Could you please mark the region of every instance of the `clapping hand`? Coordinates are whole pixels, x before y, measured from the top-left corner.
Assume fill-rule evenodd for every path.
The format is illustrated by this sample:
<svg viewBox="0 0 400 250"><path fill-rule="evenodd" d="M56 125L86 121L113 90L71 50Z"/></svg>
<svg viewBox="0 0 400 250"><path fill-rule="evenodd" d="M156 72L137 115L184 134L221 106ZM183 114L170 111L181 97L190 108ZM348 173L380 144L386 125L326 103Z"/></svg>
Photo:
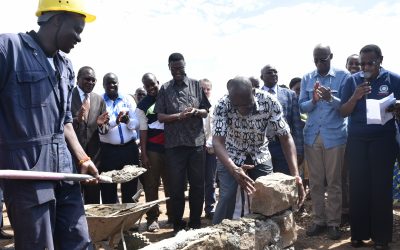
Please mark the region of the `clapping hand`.
<svg viewBox="0 0 400 250"><path fill-rule="evenodd" d="M122 122L123 123L127 124L129 121L129 111L120 111L116 119L116 123L119 124Z"/></svg>
<svg viewBox="0 0 400 250"><path fill-rule="evenodd" d="M108 112L104 112L104 113L97 117L97 125L101 127L102 125L103 127L103 125L108 123L110 119Z"/></svg>

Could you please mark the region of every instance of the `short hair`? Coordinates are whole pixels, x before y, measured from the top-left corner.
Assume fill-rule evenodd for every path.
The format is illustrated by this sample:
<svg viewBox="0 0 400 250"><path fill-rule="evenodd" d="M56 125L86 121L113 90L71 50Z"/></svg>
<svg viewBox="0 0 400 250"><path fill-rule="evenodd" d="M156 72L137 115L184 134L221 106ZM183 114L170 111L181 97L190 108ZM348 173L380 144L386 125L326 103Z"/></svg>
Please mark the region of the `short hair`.
<svg viewBox="0 0 400 250"><path fill-rule="evenodd" d="M301 78L299 77L295 77L291 79L289 84L289 88L292 89L295 84L299 82L301 82Z"/></svg>
<svg viewBox="0 0 400 250"><path fill-rule="evenodd" d="M227 86L228 92L230 92L234 90L242 91L247 89L252 90L253 88L252 84L249 78L247 77L238 76L232 79L231 79L227 82Z"/></svg>
<svg viewBox="0 0 400 250"><path fill-rule="evenodd" d="M249 78L250 82L251 81L253 87L256 87L256 85L260 85L260 81L256 78L252 76L250 77Z"/></svg>
<svg viewBox="0 0 400 250"><path fill-rule="evenodd" d="M212 85L211 81L206 78L202 78L204 79L199 80L200 85L202 83L206 83L211 85L212 87Z"/></svg>
<svg viewBox="0 0 400 250"><path fill-rule="evenodd" d="M273 68L273 66L269 64L265 65L261 70L261 76L265 70L271 68Z"/></svg>
<svg viewBox="0 0 400 250"><path fill-rule="evenodd" d="M380 48L376 45L372 44L370 44L365 46L360 50L360 54L363 53L374 52L379 58L382 57L382 53Z"/></svg>
<svg viewBox="0 0 400 250"><path fill-rule="evenodd" d="M85 70L92 70L94 72L93 68L89 66L84 66L80 68L77 75L77 79L80 78Z"/></svg>
<svg viewBox="0 0 400 250"><path fill-rule="evenodd" d="M182 60L184 61L184 58L182 54L180 53L173 53L169 56L168 60L168 64L171 64L169 63L174 62Z"/></svg>
<svg viewBox="0 0 400 250"><path fill-rule="evenodd" d="M359 57L359 55L357 54L353 54L349 56L348 56L346 60L346 65L347 65L352 57Z"/></svg>
<svg viewBox="0 0 400 250"><path fill-rule="evenodd" d="M143 84L145 80L148 79L156 79L155 75L153 73L147 72L149 73L145 73L142 77L142 82Z"/></svg>

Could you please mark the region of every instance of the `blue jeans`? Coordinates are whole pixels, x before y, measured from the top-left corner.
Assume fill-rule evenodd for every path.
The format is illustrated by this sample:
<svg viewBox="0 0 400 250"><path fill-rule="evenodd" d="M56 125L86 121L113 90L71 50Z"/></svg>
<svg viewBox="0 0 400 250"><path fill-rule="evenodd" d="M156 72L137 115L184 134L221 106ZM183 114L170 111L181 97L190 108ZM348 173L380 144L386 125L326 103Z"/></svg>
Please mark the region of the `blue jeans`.
<svg viewBox="0 0 400 250"><path fill-rule="evenodd" d="M216 200L215 192L216 170L216 158L215 154L210 154L206 152L205 169L205 207L204 209L205 213L214 213Z"/></svg>
<svg viewBox="0 0 400 250"><path fill-rule="evenodd" d="M220 185L219 190L220 195L214 215L213 220L213 224L218 224L224 219L232 219L234 211L236 199L237 186L238 184L234 178L226 168L222 164L218 159L217 162L217 173ZM272 166L260 164L255 166L256 167L248 171L248 175L254 180L261 176L264 176L272 173Z"/></svg>

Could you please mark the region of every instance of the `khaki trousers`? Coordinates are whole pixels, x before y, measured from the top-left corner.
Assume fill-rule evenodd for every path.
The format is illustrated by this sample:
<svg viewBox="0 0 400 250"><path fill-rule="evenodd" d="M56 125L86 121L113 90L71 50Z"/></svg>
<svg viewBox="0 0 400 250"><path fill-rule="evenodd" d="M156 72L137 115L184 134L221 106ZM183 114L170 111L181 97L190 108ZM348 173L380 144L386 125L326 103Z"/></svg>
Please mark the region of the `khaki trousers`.
<svg viewBox="0 0 400 250"><path fill-rule="evenodd" d="M333 148L325 149L322 139L319 134L312 146L305 145L305 156L308 162L310 189L312 202L313 218L314 223L320 225L339 226L341 221L342 201L342 185L341 187L342 178L341 174L344 161L345 145L341 145ZM325 193L327 193L327 198L325 204Z"/></svg>

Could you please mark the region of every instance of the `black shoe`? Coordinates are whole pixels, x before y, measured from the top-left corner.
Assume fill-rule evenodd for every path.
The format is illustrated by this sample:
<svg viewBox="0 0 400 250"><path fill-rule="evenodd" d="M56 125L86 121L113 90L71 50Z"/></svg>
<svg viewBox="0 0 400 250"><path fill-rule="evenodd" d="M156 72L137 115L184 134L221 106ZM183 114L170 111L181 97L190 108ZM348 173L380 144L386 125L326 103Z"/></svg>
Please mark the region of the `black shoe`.
<svg viewBox="0 0 400 250"><path fill-rule="evenodd" d="M214 215L214 213L212 212L208 213L206 213L205 218L209 220L212 220Z"/></svg>
<svg viewBox="0 0 400 250"><path fill-rule="evenodd" d="M365 243L361 240L354 240L352 239L350 244L352 244L350 245L354 248L359 248L365 246Z"/></svg>
<svg viewBox="0 0 400 250"><path fill-rule="evenodd" d="M200 222L198 223L189 222L188 225L189 228L192 229L197 229L201 228L201 223Z"/></svg>
<svg viewBox="0 0 400 250"><path fill-rule="evenodd" d="M328 226L328 238L332 240L337 240L341 237L341 233L339 229L339 227L335 226Z"/></svg>
<svg viewBox="0 0 400 250"><path fill-rule="evenodd" d="M375 250L388 250L389 248L388 243L383 243L375 242L374 247Z"/></svg>
<svg viewBox="0 0 400 250"><path fill-rule="evenodd" d="M307 229L306 234L308 236L316 236L321 234L325 231L326 227L326 226L319 225L315 224L311 224L313 225Z"/></svg>
<svg viewBox="0 0 400 250"><path fill-rule="evenodd" d="M187 224L186 221L182 220L180 222L176 223L174 223L174 232L176 232L176 233L182 230L186 229Z"/></svg>
<svg viewBox="0 0 400 250"><path fill-rule="evenodd" d="M13 239L13 236L7 233L0 229L0 240L8 240Z"/></svg>

